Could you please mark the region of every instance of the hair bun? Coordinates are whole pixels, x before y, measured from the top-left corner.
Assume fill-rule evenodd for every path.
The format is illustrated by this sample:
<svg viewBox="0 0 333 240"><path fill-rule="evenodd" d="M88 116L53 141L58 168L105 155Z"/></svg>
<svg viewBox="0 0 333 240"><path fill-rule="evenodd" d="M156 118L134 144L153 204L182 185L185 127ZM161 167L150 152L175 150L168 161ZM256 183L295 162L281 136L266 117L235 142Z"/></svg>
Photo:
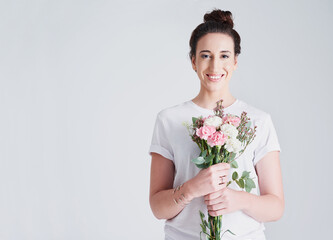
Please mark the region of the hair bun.
<svg viewBox="0 0 333 240"><path fill-rule="evenodd" d="M234 25L232 17L232 13L229 11L223 11L218 9L214 9L213 11L204 15L204 22L210 21L221 22L221 23L229 25L232 29Z"/></svg>

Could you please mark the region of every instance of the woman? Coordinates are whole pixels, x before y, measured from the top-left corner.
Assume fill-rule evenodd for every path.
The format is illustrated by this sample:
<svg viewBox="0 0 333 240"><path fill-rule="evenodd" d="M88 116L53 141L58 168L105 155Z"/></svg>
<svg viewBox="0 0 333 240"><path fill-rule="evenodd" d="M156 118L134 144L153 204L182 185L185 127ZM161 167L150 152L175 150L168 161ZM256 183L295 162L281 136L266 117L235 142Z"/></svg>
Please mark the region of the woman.
<svg viewBox="0 0 333 240"><path fill-rule="evenodd" d="M204 213L208 211L211 216L223 215L222 229L229 230L236 234L235 236L229 233L224 234L223 239L265 239L263 222L276 221L282 217L284 209L284 198L279 157L280 148L276 132L269 114L250 105L234 97L229 90L229 82L233 72L237 67L237 58L240 53L240 38L238 34L233 28L232 14L228 11L216 10L204 15L204 22L193 31L190 41L190 56L193 68L199 77L201 86L199 94L192 100L164 109L158 113L155 125L152 141L149 152L152 156L151 167L150 192L150 206L157 219L165 219L165 239L172 240L182 240L199 239L199 234L201 230L200 223L199 210ZM243 154L237 160L238 166L237 172L249 171L257 187L249 193L241 190L234 182L226 188L226 183L230 178L231 171L229 164L221 163L202 170L197 167L190 161L199 155L200 149L190 138L186 128L181 124L185 121L191 122L192 117L212 115L217 101L223 99L224 112L240 116L243 111L247 112L253 124L257 126L256 137Z"/></svg>

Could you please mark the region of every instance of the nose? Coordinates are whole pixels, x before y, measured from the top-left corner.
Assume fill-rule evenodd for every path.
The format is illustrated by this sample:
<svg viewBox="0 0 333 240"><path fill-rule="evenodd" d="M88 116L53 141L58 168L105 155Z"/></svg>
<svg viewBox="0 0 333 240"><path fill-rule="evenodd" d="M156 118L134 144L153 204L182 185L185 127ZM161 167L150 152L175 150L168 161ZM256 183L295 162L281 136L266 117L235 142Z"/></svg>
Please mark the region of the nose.
<svg viewBox="0 0 333 240"><path fill-rule="evenodd" d="M217 58L213 58L210 63L210 71L214 73L218 73L222 66L222 65L221 61Z"/></svg>

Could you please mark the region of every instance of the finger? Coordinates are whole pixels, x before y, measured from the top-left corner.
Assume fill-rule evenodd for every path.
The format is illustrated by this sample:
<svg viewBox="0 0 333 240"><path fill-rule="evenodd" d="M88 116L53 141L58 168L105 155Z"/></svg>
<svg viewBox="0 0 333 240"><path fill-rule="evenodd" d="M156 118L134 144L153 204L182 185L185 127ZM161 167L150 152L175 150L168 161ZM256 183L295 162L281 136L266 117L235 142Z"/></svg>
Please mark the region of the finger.
<svg viewBox="0 0 333 240"><path fill-rule="evenodd" d="M211 166L213 168L218 171L220 171L230 169L230 164L228 163L217 163L219 164L215 164Z"/></svg>
<svg viewBox="0 0 333 240"><path fill-rule="evenodd" d="M214 199L208 200L204 200L204 203L208 206L210 205L219 204L224 202L224 196L220 196Z"/></svg>
<svg viewBox="0 0 333 240"><path fill-rule="evenodd" d="M226 187L227 183L225 182L221 183L221 179L219 179L217 183L217 189L212 193L220 191Z"/></svg>
<svg viewBox="0 0 333 240"><path fill-rule="evenodd" d="M213 211L215 210L209 210L208 212L210 216L218 216L227 214L229 212L225 209L221 209L223 210Z"/></svg>
<svg viewBox="0 0 333 240"><path fill-rule="evenodd" d="M219 190L224 188L226 185L227 181L227 177L225 176L218 176L217 180L216 178L217 188L218 188L217 191L219 191Z"/></svg>
<svg viewBox="0 0 333 240"><path fill-rule="evenodd" d="M218 166L216 167L220 170L225 170L230 169L230 164L228 163L220 163L216 164L213 166Z"/></svg>
<svg viewBox="0 0 333 240"><path fill-rule="evenodd" d="M220 181L220 185L224 184L227 180L227 175L220 175L219 177Z"/></svg>
<svg viewBox="0 0 333 240"><path fill-rule="evenodd" d="M217 198L221 196L222 192L221 192L223 189L220 190L215 192L213 192L204 196L204 200L212 200ZM221 185L222 186L226 186L226 182L225 184Z"/></svg>
<svg viewBox="0 0 333 240"><path fill-rule="evenodd" d="M211 205L207 205L207 209L210 210L218 211L223 209L226 208L225 202L224 204L223 202L221 203Z"/></svg>

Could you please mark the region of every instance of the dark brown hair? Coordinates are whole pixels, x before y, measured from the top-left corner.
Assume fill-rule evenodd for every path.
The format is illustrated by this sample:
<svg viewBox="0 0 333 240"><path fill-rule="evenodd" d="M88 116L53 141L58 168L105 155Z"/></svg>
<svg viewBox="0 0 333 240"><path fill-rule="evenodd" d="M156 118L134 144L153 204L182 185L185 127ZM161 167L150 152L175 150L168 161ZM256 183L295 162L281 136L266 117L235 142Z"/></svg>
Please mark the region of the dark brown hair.
<svg viewBox="0 0 333 240"><path fill-rule="evenodd" d="M240 43L241 39L239 35L233 28L234 25L231 11L223 11L219 9L214 9L213 11L204 15L204 22L197 26L192 33L189 43L190 47L190 51L189 56L190 58L195 57L197 45L199 39L208 33L223 33L229 35L233 39L234 45L234 50L235 56L239 55L241 51Z"/></svg>

